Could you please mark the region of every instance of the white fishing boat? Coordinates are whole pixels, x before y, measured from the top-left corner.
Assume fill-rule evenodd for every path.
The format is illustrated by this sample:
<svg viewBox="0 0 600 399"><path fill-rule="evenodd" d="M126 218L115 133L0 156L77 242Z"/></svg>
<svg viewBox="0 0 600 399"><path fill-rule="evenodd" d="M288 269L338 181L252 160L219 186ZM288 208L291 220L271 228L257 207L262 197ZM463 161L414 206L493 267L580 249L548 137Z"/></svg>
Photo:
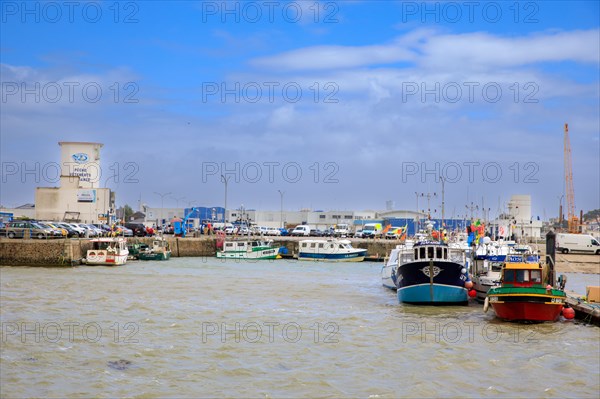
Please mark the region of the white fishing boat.
<svg viewBox="0 0 600 399"><path fill-rule="evenodd" d="M532 249L527 245L518 245L513 241L493 241L488 237L483 237L481 241L472 253L471 262L471 279L473 283L473 288L476 292L476 300L481 303L484 302L488 292L492 287L497 286L500 282L503 265L508 254L532 253Z"/></svg>
<svg viewBox="0 0 600 399"><path fill-rule="evenodd" d="M363 261L367 251L367 249L353 248L349 240L325 239L311 239L307 240L300 240L299 245L298 260L342 261Z"/></svg>
<svg viewBox="0 0 600 399"><path fill-rule="evenodd" d="M279 255L280 248L274 246L272 241L256 240L236 240L234 241L224 241L222 250L217 251L216 256L220 258L247 259L276 259Z"/></svg>
<svg viewBox="0 0 600 399"><path fill-rule="evenodd" d="M113 266L122 265L126 263L129 252L127 246L127 242L125 238L121 237L105 237L89 240L93 247L87 251L86 256L83 262L88 265L100 265Z"/></svg>

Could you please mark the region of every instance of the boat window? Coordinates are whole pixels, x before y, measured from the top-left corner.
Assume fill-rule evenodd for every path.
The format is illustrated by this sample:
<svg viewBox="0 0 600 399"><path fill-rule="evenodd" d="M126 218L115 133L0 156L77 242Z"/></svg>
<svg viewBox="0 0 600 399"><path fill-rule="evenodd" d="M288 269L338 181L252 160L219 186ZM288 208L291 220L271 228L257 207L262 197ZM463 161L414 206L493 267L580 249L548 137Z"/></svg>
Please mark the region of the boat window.
<svg viewBox="0 0 600 399"><path fill-rule="evenodd" d="M324 248L324 244L323 243L319 243L319 248Z"/></svg>
<svg viewBox="0 0 600 399"><path fill-rule="evenodd" d="M448 250L449 249L445 248L443 250L443 257L444 259L448 259Z"/></svg>
<svg viewBox="0 0 600 399"><path fill-rule="evenodd" d="M535 283L541 283L541 271L539 270L531 270L531 281Z"/></svg>
<svg viewBox="0 0 600 399"><path fill-rule="evenodd" d="M504 273L504 281L507 282L513 282L515 277L514 274L514 270L505 270Z"/></svg>
<svg viewBox="0 0 600 399"><path fill-rule="evenodd" d="M316 243L311 243L311 248L315 248L316 247Z"/></svg>
<svg viewBox="0 0 600 399"><path fill-rule="evenodd" d="M528 281L528 277L529 271L525 270L517 270L516 279L517 282L521 283L527 281ZM525 276L525 275L527 275L527 280Z"/></svg>
<svg viewBox="0 0 600 399"><path fill-rule="evenodd" d="M417 259L418 259L418 250L416 247L414 250L414 258Z"/></svg>
<svg viewBox="0 0 600 399"><path fill-rule="evenodd" d="M426 248L422 247L421 246L419 255L420 259L424 259L425 257L425 249Z"/></svg>
<svg viewBox="0 0 600 399"><path fill-rule="evenodd" d="M246 243L240 242L238 243L238 247L242 247L246 245L244 244Z"/></svg>
<svg viewBox="0 0 600 399"><path fill-rule="evenodd" d="M440 258L441 260L442 256L442 249L443 248L440 247L436 248L436 258Z"/></svg>
<svg viewBox="0 0 600 399"><path fill-rule="evenodd" d="M430 257L430 259L434 257L434 248L432 247L427 247L427 254L429 259Z"/></svg>

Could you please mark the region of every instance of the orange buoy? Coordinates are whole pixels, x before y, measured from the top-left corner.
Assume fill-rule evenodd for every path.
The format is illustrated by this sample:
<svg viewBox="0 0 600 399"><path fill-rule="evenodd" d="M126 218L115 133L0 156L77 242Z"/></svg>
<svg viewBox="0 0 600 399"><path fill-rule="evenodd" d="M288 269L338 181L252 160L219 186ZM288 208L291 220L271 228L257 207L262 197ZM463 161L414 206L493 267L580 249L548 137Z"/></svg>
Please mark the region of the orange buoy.
<svg viewBox="0 0 600 399"><path fill-rule="evenodd" d="M472 289L468 291L468 295L471 299L472 298L476 297L476 291L473 289Z"/></svg>
<svg viewBox="0 0 600 399"><path fill-rule="evenodd" d="M564 318L569 320L574 318L575 316L575 312L573 308L569 307L565 307L562 311L562 314Z"/></svg>
<svg viewBox="0 0 600 399"><path fill-rule="evenodd" d="M473 282L471 281L466 281L464 286L466 287L464 288L471 289L473 286Z"/></svg>

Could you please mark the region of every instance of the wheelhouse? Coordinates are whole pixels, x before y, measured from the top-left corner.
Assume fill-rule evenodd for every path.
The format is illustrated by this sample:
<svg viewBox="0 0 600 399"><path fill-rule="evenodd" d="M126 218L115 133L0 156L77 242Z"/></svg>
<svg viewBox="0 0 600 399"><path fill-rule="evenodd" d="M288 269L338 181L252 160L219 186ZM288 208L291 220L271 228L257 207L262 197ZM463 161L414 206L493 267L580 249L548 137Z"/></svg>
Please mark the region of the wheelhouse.
<svg viewBox="0 0 600 399"><path fill-rule="evenodd" d="M507 263L502 274L502 278L503 286L508 287L529 287L538 286L542 287L545 279L545 271L541 264L523 263Z"/></svg>

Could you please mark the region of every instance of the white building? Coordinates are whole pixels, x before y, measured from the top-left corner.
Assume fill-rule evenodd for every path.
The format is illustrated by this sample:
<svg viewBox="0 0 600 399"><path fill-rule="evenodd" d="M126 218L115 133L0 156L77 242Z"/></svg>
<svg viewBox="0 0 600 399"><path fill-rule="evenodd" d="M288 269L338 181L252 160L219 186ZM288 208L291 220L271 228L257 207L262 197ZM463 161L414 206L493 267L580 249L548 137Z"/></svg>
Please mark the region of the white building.
<svg viewBox="0 0 600 399"><path fill-rule="evenodd" d="M103 144L83 142L60 142L61 152L61 174L59 187L37 187L35 194L35 218L43 220L74 220L86 223L107 223L114 212L115 195L109 188L99 188L101 174L100 153Z"/></svg>
<svg viewBox="0 0 600 399"><path fill-rule="evenodd" d="M508 213L495 220L490 222L490 227L492 236L501 236L509 239L513 234L516 239L524 238L529 239L531 238L536 239L541 238L542 221L532 216L531 205L531 195L513 195L507 205Z"/></svg>

